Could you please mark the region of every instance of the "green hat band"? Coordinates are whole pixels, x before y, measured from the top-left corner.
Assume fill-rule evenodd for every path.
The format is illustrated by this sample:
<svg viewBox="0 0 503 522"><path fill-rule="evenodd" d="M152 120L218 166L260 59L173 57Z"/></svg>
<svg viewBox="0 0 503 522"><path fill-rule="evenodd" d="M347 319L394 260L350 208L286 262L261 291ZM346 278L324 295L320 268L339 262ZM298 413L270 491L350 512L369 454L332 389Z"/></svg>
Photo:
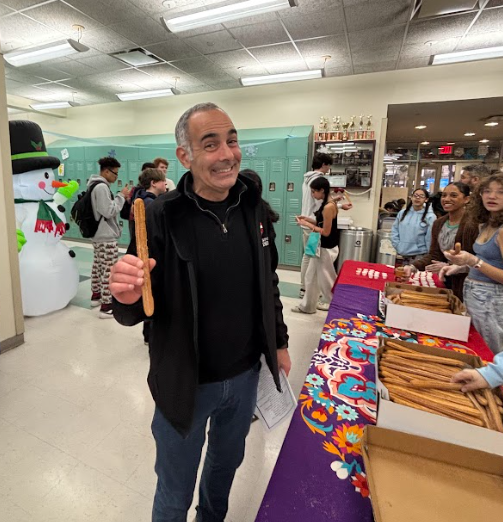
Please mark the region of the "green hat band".
<svg viewBox="0 0 503 522"><path fill-rule="evenodd" d="M11 158L12 161L21 159L34 158L43 157L47 157L49 153L45 152L31 152L29 153L24 153L12 155Z"/></svg>

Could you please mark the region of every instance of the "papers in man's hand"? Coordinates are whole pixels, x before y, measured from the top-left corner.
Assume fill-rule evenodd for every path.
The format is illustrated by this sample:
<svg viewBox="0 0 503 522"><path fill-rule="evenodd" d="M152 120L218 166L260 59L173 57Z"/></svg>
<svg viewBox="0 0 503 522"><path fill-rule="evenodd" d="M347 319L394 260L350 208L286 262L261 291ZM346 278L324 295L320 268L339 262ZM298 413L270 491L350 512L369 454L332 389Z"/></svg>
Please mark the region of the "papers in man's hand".
<svg viewBox="0 0 503 522"><path fill-rule="evenodd" d="M274 429L286 419L290 417L297 405L297 399L293 393L287 377L284 371L280 369L280 381L282 393L278 391L272 375L264 359L262 359L262 367L260 372L257 396L257 402L255 414L260 420L265 430L270 431Z"/></svg>

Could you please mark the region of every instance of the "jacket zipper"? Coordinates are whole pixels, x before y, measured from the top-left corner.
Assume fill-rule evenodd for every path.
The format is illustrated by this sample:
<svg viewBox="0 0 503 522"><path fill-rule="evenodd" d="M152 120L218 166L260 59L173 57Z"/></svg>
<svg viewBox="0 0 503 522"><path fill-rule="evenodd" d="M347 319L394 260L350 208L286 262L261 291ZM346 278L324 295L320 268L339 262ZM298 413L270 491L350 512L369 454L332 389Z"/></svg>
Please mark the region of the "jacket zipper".
<svg viewBox="0 0 503 522"><path fill-rule="evenodd" d="M209 210L202 208L196 198L192 197L192 195L188 194L188 197L194 201L198 208L198 209L211 215L217 222L222 230L223 233L226 234L228 233L227 222L228 224L228 218L230 211L239 206L241 200L241 196L242 192L240 192L238 197L238 201L227 209L225 216L224 222L222 222L216 214Z"/></svg>

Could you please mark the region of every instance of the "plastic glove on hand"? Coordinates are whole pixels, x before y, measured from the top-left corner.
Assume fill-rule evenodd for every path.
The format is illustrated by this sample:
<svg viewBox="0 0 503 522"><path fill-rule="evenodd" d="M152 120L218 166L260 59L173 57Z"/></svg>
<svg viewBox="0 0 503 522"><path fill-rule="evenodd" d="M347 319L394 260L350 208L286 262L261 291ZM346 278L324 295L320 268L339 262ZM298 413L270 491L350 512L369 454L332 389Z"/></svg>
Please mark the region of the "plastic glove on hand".
<svg viewBox="0 0 503 522"><path fill-rule="evenodd" d="M449 276L452 276L461 273L465 273L469 270L468 269L465 265L460 266L456 265L447 265L443 267L442 268L439 273L439 277L440 281L445 282L445 278Z"/></svg>
<svg viewBox="0 0 503 522"><path fill-rule="evenodd" d="M441 269L445 266L448 266L448 263L436 261L434 260L431 264L426 266L425 270L428 272L435 273L439 273Z"/></svg>
<svg viewBox="0 0 503 522"><path fill-rule="evenodd" d="M66 187L63 187L59 188L57 192L62 195L65 199L69 200L79 189L79 185L77 181L73 180L71 181L70 181Z"/></svg>
<svg viewBox="0 0 503 522"><path fill-rule="evenodd" d="M16 230L17 236L17 243L18 253L21 252L21 251L23 247L26 243L27 241L23 232L19 229Z"/></svg>
<svg viewBox="0 0 503 522"><path fill-rule="evenodd" d="M454 265L463 265L474 266L477 262L477 257L474 255L466 251L462 251L458 254L453 254L452 251L447 251L443 253L447 259Z"/></svg>

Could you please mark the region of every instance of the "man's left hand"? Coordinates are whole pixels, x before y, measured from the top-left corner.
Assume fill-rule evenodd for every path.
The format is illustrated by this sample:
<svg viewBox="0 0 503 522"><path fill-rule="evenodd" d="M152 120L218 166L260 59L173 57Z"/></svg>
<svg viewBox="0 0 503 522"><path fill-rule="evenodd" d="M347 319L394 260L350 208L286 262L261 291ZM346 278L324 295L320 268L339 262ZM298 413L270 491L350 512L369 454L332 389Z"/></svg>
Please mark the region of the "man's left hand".
<svg viewBox="0 0 503 522"><path fill-rule="evenodd" d="M284 370L286 375L288 376L290 372L291 368L291 362L288 350L287 348L277 349L278 366L280 370L282 369Z"/></svg>

